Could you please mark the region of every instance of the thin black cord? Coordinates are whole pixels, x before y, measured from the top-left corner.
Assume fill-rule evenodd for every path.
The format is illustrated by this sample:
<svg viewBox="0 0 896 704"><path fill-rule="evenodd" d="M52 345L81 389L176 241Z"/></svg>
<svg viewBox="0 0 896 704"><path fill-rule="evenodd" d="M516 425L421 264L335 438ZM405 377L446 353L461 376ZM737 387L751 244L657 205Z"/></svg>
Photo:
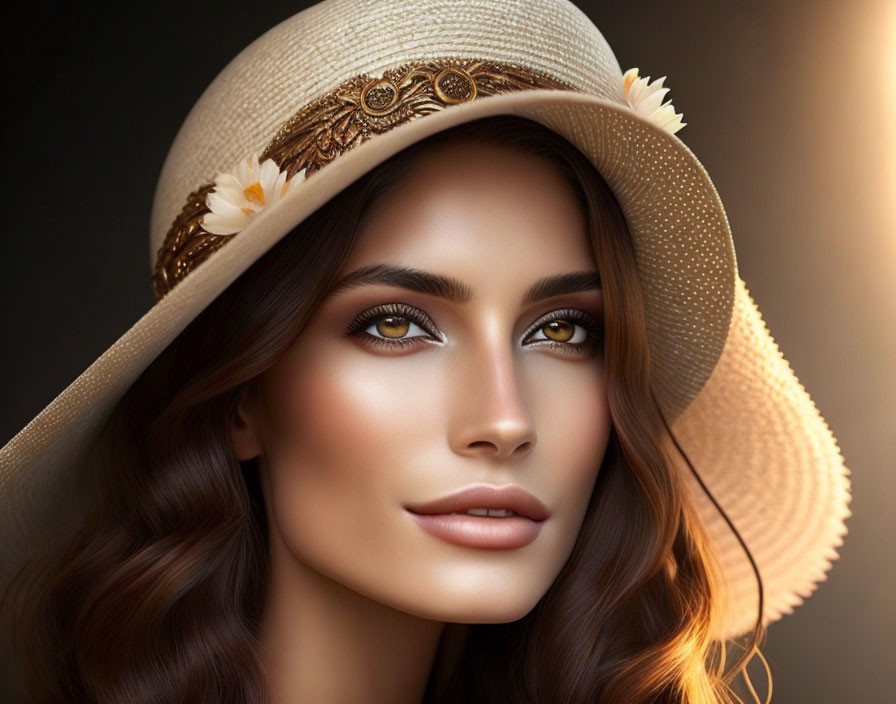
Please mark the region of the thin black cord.
<svg viewBox="0 0 896 704"><path fill-rule="evenodd" d="M710 499L727 523L741 545L749 560L757 579L759 594L759 601L757 622L753 634L753 644L757 644L762 624L762 618L764 606L764 593L763 582L756 563L751 552L737 529L726 513L704 483L687 455L682 448L670 427L651 387L651 395L665 427L674 444L703 490Z"/></svg>

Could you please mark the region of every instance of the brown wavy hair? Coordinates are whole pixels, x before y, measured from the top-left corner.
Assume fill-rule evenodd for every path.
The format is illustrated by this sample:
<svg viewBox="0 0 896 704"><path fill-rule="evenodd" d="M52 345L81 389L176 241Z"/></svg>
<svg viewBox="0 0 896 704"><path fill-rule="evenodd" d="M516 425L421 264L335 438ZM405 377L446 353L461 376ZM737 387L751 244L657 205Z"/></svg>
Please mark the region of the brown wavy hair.
<svg viewBox="0 0 896 704"><path fill-rule="evenodd" d="M326 294L352 247L367 210L394 187L419 155L463 139L538 155L556 166L574 188L585 210L605 301L605 359L612 430L585 519L570 557L547 593L523 619L503 624L447 625L423 700L425 704L456 702L599 702L605 704L741 701L728 685L740 671L755 699L745 668L765 633L759 622L741 658L726 671L726 644L711 637L721 616L719 569L681 475L662 446L669 428L652 394L644 309L632 241L619 205L602 177L573 145L538 122L504 115L476 120L436 134L403 150L344 189L277 243L227 288L153 361L113 409L90 460L102 497L74 536L24 565L4 595L3 610L8 610L17 681L24 702L42 703L67 701L138 704L154 702L262 703L268 701L262 661L255 642L267 581L267 525L255 461L238 462L229 438L239 396L293 343Z"/></svg>

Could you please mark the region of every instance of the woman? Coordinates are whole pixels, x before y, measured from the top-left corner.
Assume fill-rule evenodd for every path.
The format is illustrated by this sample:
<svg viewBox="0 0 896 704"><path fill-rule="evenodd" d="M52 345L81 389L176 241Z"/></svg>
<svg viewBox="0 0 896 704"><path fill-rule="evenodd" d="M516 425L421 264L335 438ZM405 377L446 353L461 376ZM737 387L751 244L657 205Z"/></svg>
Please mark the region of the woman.
<svg viewBox="0 0 896 704"><path fill-rule="evenodd" d="M824 575L818 563L843 532L848 483L831 435L775 348L738 277L721 204L699 163L673 134L683 124L655 85L621 71L593 24L566 2L419 5L338 1L316 5L270 31L230 64L194 108L168 157L153 209L155 307L2 451L12 539L2 562L8 573L32 556L7 594L23 691L33 701L552 701L575 702L734 701L726 685L758 646L764 627ZM754 511L798 501L808 487L817 497L795 524ZM437 500L468 487L506 490L512 485L525 491L439 505ZM55 546L37 525L48 515L77 530ZM743 658L725 671L725 642L750 631ZM783 456L796 447L796 460L755 480L756 470ZM466 509L510 509L521 516L450 516ZM774 589L764 594L761 569L767 567ZM370 56L383 57L375 72L363 68ZM470 41L482 60L463 54ZM211 168L215 182L195 178Z"/></svg>

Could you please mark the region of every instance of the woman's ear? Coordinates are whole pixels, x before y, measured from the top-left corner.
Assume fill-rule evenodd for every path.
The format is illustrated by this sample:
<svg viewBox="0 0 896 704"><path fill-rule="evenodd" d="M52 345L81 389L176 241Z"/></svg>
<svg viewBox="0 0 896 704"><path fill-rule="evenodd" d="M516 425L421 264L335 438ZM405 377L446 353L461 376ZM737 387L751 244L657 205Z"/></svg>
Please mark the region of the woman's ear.
<svg viewBox="0 0 896 704"><path fill-rule="evenodd" d="M231 438L234 451L238 460L250 460L263 454L263 447L257 430L258 424L255 401L254 384L248 384L242 393L239 399L231 428Z"/></svg>

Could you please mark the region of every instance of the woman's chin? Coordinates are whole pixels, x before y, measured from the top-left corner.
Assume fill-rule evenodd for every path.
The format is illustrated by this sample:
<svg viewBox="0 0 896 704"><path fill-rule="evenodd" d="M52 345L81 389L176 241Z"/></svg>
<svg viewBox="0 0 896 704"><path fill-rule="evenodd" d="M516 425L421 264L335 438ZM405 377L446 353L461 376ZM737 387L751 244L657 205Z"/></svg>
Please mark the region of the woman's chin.
<svg viewBox="0 0 896 704"><path fill-rule="evenodd" d="M531 595L519 592L509 588L496 591L484 584L482 589L448 591L443 587L435 592L427 591L425 601L408 603L398 601L388 604L394 608L419 617L437 621L468 624L487 623L509 623L525 617L536 605L544 592Z"/></svg>

